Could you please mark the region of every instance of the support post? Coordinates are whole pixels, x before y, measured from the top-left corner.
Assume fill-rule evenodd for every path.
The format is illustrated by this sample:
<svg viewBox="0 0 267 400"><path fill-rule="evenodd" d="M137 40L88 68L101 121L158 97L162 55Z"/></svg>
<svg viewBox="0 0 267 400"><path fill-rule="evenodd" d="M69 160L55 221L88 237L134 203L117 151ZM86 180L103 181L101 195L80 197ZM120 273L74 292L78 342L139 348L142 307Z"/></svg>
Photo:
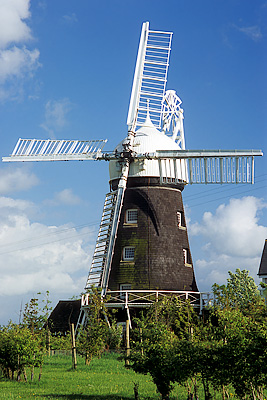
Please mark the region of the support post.
<svg viewBox="0 0 267 400"><path fill-rule="evenodd" d="M76 349L75 336L74 329L74 325L72 322L71 327L71 332L72 348L72 364L74 369L78 368L77 367L77 362Z"/></svg>
<svg viewBox="0 0 267 400"><path fill-rule="evenodd" d="M51 352L51 334L49 329L47 327L47 347L48 355L50 358Z"/></svg>
<svg viewBox="0 0 267 400"><path fill-rule="evenodd" d="M130 355L130 322L128 318L126 321L126 357L129 357ZM129 361L127 358L125 364L127 366L129 365Z"/></svg>

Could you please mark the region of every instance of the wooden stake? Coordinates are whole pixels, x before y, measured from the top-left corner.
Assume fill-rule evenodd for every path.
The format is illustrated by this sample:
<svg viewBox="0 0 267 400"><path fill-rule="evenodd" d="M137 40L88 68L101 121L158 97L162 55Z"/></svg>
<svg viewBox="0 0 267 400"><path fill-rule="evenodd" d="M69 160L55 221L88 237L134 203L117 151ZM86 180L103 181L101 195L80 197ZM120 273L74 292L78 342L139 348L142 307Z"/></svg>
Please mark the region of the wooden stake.
<svg viewBox="0 0 267 400"><path fill-rule="evenodd" d="M72 348L72 360L73 368L76 369L77 367L77 362L76 349L75 336L74 329L74 325L72 322L71 327L71 332Z"/></svg>
<svg viewBox="0 0 267 400"><path fill-rule="evenodd" d="M50 358L51 352L51 334L49 328L47 331L47 347L48 355Z"/></svg>
<svg viewBox="0 0 267 400"><path fill-rule="evenodd" d="M129 357L130 355L130 322L128 318L126 321L126 356ZM127 366L129 365L129 361L127 358L126 361L125 365Z"/></svg>

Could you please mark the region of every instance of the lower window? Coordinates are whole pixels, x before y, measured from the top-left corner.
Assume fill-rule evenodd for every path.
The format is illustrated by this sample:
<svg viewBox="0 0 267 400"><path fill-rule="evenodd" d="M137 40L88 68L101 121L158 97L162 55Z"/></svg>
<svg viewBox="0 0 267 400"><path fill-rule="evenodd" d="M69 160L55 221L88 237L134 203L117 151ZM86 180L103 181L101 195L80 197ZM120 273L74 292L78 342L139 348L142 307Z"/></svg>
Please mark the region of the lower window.
<svg viewBox="0 0 267 400"><path fill-rule="evenodd" d="M129 284L121 284L120 287L120 297L121 299L125 299L126 295L124 292L130 290L131 290L131 285Z"/></svg>
<svg viewBox="0 0 267 400"><path fill-rule="evenodd" d="M123 248L123 261L133 261L134 259L135 252L135 248L133 247L128 246Z"/></svg>

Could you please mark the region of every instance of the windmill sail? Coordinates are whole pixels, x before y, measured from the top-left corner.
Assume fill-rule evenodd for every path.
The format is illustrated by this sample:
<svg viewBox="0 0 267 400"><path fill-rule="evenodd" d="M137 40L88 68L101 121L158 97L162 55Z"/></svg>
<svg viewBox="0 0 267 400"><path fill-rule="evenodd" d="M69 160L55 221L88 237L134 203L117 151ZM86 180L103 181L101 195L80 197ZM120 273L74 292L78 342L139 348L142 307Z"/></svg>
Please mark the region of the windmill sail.
<svg viewBox="0 0 267 400"><path fill-rule="evenodd" d="M260 150L184 150L179 151L158 151L153 155L147 153L147 157L158 159L159 163L160 177L161 183L176 183L181 182L193 184L197 184L248 183L254 184L254 157L264 155Z"/></svg>
<svg viewBox="0 0 267 400"><path fill-rule="evenodd" d="M12 161L52 161L59 160L63 161L76 160L94 160L98 159L107 140L95 140L85 141L73 140L31 139L21 139L20 137L12 153L9 157L3 157L3 161L7 162Z"/></svg>
<svg viewBox="0 0 267 400"><path fill-rule="evenodd" d="M143 24L140 41L136 65L132 89L129 109L127 121L128 129L131 130L136 122L136 126L140 127L146 119L147 109L147 103L149 100L149 107L151 119L154 125L159 128L161 126L162 106L163 99L165 92L170 53L171 48L172 32L155 31L149 30L149 22Z"/></svg>

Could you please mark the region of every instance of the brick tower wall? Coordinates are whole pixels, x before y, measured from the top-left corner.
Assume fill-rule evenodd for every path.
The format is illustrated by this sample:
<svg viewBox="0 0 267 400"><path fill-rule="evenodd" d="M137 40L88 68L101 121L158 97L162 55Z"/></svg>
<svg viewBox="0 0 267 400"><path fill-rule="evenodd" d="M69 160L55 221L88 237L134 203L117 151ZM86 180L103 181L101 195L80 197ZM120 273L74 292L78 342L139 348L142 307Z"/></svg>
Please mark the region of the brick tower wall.
<svg viewBox="0 0 267 400"><path fill-rule="evenodd" d="M139 180L135 182L137 186L131 181L126 190L118 231L108 286L109 290L120 290L122 285L130 285L131 290L179 290L198 291L195 279L186 226L181 192L182 188L172 187L166 187L159 185L141 185ZM137 223L127 223L126 214L129 209L137 210ZM134 260L124 260L124 247L134 247Z"/></svg>

